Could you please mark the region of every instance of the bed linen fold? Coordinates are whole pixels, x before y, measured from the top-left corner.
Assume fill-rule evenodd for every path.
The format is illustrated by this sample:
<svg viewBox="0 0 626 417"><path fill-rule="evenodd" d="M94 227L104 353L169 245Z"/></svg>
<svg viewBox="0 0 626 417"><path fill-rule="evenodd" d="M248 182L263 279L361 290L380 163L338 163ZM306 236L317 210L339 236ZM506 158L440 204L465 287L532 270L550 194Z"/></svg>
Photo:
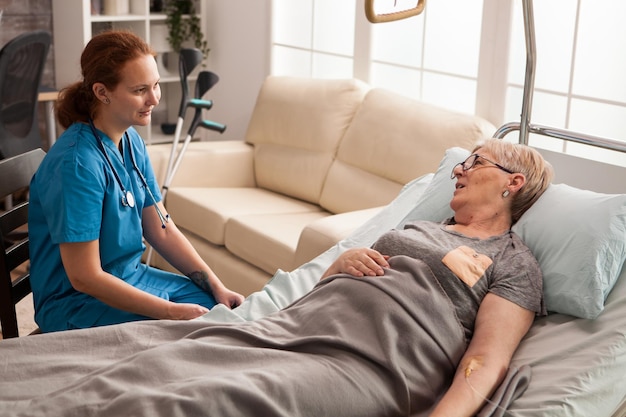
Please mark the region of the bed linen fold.
<svg viewBox="0 0 626 417"><path fill-rule="evenodd" d="M509 368L505 377L495 392L477 415L477 417L503 417L508 415L506 411L511 404L525 392L530 382L532 373L531 367L527 365L521 365L520 367L512 366Z"/></svg>

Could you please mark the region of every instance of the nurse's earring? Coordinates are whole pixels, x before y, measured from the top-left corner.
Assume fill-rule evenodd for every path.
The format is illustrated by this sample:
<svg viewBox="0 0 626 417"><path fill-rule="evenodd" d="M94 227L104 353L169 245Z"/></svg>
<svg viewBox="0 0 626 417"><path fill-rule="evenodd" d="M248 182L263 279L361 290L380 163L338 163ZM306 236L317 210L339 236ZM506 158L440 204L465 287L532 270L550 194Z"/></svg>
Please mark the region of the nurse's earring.
<svg viewBox="0 0 626 417"><path fill-rule="evenodd" d="M502 198L507 198L510 194L509 190L505 190L502 194Z"/></svg>
<svg viewBox="0 0 626 417"><path fill-rule="evenodd" d="M106 97L101 101L105 104L110 104L110 99L107 97Z"/></svg>

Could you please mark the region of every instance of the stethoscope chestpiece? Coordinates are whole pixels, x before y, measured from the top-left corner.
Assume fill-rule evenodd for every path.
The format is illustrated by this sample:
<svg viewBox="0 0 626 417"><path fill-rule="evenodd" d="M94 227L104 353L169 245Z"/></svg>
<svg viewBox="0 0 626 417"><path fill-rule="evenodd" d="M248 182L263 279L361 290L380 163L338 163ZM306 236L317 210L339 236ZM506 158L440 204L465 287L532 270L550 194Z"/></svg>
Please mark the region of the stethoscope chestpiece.
<svg viewBox="0 0 626 417"><path fill-rule="evenodd" d="M127 207L134 208L135 206L135 200L133 195L130 191L126 190L122 197L122 205Z"/></svg>

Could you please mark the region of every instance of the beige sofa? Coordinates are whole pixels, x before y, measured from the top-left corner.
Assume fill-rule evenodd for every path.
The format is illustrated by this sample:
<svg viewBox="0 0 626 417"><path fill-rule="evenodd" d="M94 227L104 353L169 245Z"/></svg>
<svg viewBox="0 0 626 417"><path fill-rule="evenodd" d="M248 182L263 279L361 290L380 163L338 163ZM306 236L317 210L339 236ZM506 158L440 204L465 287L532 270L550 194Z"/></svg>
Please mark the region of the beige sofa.
<svg viewBox="0 0 626 417"><path fill-rule="evenodd" d="M290 270L308 261L336 243L390 202L408 181L435 170L446 149L455 146L470 148L478 141L492 135L495 127L481 118L433 107L382 89L372 88L358 80L327 80L271 76L262 85L244 140L228 141L192 142L166 196L165 204L172 218L226 285L246 295L261 288L277 269ZM150 145L149 151L158 179L162 181L172 145ZM152 264L163 269L173 269L157 255L152 257Z"/></svg>

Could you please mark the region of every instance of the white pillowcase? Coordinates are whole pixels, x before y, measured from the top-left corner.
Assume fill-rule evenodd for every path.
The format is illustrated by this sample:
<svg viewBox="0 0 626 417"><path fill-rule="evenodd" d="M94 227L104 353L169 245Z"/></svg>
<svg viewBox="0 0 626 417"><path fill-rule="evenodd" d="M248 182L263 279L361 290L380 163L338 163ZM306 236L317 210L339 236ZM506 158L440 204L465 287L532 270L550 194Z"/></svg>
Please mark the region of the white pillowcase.
<svg viewBox="0 0 626 417"><path fill-rule="evenodd" d="M469 150L458 147L454 147L447 150L432 180L415 206L405 217L396 228L402 229L406 223L418 220L426 220L440 222L447 218L452 217L454 213L449 205L454 193L456 181L450 178L452 170L456 164L464 161L470 154Z"/></svg>
<svg viewBox="0 0 626 417"><path fill-rule="evenodd" d="M602 312L606 298L616 282L626 258L626 195L609 195L579 189L563 184L552 184L540 198L520 219L513 229L527 244L537 259L544 275L544 292L546 305L549 312L556 312L589 319L595 318Z"/></svg>

